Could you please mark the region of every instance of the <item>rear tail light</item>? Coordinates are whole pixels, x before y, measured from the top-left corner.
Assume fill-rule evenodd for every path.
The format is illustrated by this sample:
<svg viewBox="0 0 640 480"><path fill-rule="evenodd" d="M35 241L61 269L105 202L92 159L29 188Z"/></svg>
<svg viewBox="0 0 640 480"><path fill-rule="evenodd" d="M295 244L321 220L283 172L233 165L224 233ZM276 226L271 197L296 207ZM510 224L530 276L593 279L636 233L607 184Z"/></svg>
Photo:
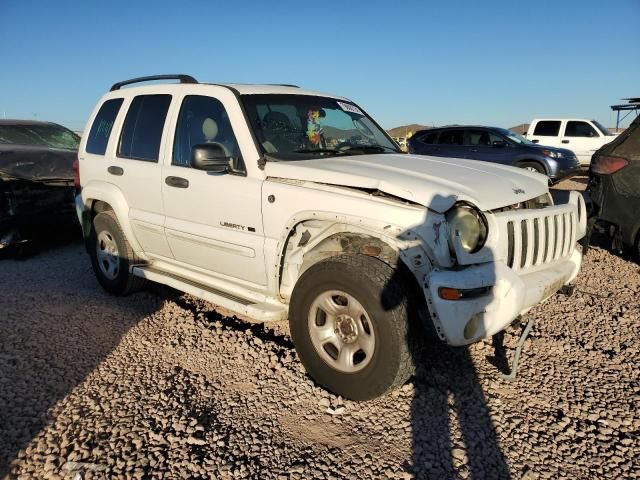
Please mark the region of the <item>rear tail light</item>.
<svg viewBox="0 0 640 480"><path fill-rule="evenodd" d="M625 159L620 157L610 156L599 156L593 159L591 168L593 172L598 174L605 175L612 174L616 172L625 167L629 162Z"/></svg>
<svg viewBox="0 0 640 480"><path fill-rule="evenodd" d="M79 192L81 188L80 178L80 175L79 160L77 159L73 162L74 182L74 186Z"/></svg>

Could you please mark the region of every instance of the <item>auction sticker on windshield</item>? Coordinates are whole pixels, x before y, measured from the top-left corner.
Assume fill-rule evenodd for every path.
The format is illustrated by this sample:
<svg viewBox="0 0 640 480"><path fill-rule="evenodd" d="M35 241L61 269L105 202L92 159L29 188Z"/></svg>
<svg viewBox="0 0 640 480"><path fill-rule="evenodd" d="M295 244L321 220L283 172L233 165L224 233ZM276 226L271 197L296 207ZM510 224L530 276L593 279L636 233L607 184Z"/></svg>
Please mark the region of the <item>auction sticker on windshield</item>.
<svg viewBox="0 0 640 480"><path fill-rule="evenodd" d="M338 104L344 111L353 113L364 116L364 115L360 109L354 105L338 101L337 102Z"/></svg>

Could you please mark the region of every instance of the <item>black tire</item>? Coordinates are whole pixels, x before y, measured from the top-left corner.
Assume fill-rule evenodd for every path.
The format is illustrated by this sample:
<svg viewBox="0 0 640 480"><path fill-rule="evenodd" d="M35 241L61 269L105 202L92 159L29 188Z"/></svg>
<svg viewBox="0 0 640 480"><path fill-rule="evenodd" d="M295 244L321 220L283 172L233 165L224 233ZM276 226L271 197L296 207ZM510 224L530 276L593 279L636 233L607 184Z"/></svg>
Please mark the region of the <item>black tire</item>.
<svg viewBox="0 0 640 480"><path fill-rule="evenodd" d="M142 263L136 256L124 235L113 211L105 211L98 214L93 218L89 241L89 252L94 272L100 285L108 292L113 295L124 296L139 290L145 286L147 280L130 274L130 266ZM117 244L117 272L112 278L106 274L100 264L99 254L101 234L107 235Z"/></svg>
<svg viewBox="0 0 640 480"><path fill-rule="evenodd" d="M534 170L538 173L545 175L547 174L545 170L544 166L536 162L521 162L516 164L517 167L525 169L532 169Z"/></svg>
<svg viewBox="0 0 640 480"><path fill-rule="evenodd" d="M292 338L301 361L310 376L318 383L332 392L353 400L368 400L382 395L405 382L414 373L414 356L416 349L409 346L415 344L412 338L416 332L411 332L416 322L410 320L408 313L409 300L407 296L408 289L397 270L377 259L362 255L349 254L329 258L309 268L298 281L293 291L290 305L289 320ZM375 348L370 360L361 370L353 373L346 373L335 368L322 358L312 343L309 324L310 309L318 296L330 290L340 290L356 299L366 311L369 322L375 334Z"/></svg>

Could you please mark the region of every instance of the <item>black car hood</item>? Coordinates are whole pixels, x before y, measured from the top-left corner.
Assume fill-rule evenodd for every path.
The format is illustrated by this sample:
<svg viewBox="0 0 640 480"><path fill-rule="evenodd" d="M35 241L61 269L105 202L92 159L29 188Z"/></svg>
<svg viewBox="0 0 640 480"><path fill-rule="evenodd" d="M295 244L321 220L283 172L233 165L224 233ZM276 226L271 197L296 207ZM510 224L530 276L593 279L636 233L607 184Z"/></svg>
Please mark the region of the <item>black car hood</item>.
<svg viewBox="0 0 640 480"><path fill-rule="evenodd" d="M0 144L0 177L5 177L33 181L74 181L73 163L77 157L77 151L41 147Z"/></svg>

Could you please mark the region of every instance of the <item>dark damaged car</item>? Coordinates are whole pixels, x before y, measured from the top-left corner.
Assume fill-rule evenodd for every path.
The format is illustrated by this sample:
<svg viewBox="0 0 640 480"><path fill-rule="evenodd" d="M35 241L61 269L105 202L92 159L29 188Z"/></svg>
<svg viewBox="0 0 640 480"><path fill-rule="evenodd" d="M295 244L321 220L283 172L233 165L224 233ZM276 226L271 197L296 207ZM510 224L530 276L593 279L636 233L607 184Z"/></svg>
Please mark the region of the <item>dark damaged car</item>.
<svg viewBox="0 0 640 480"><path fill-rule="evenodd" d="M80 137L73 132L55 123L13 120L0 120L0 252L9 247L23 248L41 236L50 233L57 233L66 225L73 229L75 216L74 201L74 163L77 159L77 153Z"/></svg>
<svg viewBox="0 0 640 480"><path fill-rule="evenodd" d="M610 143L602 147L593 155L590 170L589 190L592 204L591 223L595 228L611 236L613 249L620 251L624 248L634 249L638 259L640 256L640 116L631 125L631 126Z"/></svg>

